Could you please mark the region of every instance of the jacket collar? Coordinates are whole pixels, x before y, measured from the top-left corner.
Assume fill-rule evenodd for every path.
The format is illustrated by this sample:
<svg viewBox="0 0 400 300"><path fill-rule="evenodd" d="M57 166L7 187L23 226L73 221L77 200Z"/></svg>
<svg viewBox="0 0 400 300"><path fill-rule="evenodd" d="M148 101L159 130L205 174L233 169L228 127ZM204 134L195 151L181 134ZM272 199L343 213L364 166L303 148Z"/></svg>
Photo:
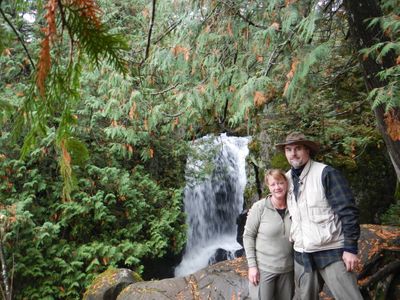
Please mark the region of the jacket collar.
<svg viewBox="0 0 400 300"><path fill-rule="evenodd" d="M303 181L304 181L309 173L310 170L313 162L314 161L310 158L304 167L301 173L299 178L301 183Z"/></svg>

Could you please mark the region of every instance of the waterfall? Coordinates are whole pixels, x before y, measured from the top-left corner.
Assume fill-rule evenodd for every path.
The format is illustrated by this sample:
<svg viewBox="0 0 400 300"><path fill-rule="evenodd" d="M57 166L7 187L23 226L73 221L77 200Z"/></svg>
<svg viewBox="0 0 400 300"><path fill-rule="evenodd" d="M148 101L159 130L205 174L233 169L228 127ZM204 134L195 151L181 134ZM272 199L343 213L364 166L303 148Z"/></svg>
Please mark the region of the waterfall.
<svg viewBox="0 0 400 300"><path fill-rule="evenodd" d="M249 152L247 146L250 138L242 137L229 137L223 134L217 137L211 136L203 137L195 142L193 148L194 154L189 157L185 171L186 185L184 192L184 205L187 218L186 222L188 227L187 242L182 261L175 269L175 276L184 276L195 272L215 261L214 255L223 248L228 255L228 259L234 258L234 252L241 248L236 239L237 230L236 219L243 209L243 194L246 183L245 164L245 159Z"/></svg>

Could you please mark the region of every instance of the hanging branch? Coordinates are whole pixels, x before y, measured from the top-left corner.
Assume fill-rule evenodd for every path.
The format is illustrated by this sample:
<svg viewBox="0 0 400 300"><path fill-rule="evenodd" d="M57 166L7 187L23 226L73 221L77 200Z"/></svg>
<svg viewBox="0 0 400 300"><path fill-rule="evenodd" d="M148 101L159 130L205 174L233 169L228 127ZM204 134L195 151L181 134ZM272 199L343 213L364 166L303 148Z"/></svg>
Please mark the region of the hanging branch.
<svg viewBox="0 0 400 300"><path fill-rule="evenodd" d="M150 50L151 41L151 37L154 24L155 14L156 0L152 0L152 11L150 21L149 29L148 31L147 44L145 52L145 56L141 64L148 58Z"/></svg>
<svg viewBox="0 0 400 300"><path fill-rule="evenodd" d="M26 53L31 64L33 68L34 69L35 69L35 65L29 53L28 49L27 49L24 41L21 37L16 29L11 22L7 17L5 13L1 7L2 3L2 0L0 0L0 13L3 17L6 22L12 29L15 34L22 45Z"/></svg>

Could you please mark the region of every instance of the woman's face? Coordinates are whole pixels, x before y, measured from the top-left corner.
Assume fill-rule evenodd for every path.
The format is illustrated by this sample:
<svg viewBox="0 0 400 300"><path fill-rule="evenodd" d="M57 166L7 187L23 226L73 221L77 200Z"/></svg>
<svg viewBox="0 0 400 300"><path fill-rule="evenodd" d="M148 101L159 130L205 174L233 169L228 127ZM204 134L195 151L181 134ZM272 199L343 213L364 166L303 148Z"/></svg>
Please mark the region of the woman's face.
<svg viewBox="0 0 400 300"><path fill-rule="evenodd" d="M279 177L275 178L271 176L268 176L267 181L270 192L274 198L281 199L282 199L286 198L286 195L288 187L287 181L283 178Z"/></svg>

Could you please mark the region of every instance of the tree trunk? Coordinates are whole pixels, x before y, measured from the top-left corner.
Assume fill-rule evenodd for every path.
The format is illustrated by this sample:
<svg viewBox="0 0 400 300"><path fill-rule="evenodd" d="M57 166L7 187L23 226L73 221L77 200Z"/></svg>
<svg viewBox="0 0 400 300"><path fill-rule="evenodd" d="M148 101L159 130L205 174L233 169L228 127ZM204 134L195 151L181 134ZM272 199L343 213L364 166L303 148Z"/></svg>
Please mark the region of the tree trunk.
<svg viewBox="0 0 400 300"><path fill-rule="evenodd" d="M377 0L344 0L344 4L347 11L350 28L356 50L370 47L379 42L388 41L379 25L368 26L370 18L383 16L379 4ZM389 52L383 59L381 64L377 63L374 58L368 57L367 58L359 56L359 61L364 74L364 79L368 92L375 88L383 87L388 83L379 79L377 74L384 69L395 65L395 57L393 52ZM383 138L393 165L397 175L398 181L400 178L400 141L395 141L388 135L387 126L385 122L385 109L383 105L380 105L373 110L377 121L377 126ZM399 120L399 114L397 110L394 115L397 120Z"/></svg>
<svg viewBox="0 0 400 300"><path fill-rule="evenodd" d="M2 272L1 273L2 281L4 289L4 293L3 298L4 296L6 300L11 300L11 290L9 285L7 267L6 262L4 254L2 241L0 236L0 259Z"/></svg>

